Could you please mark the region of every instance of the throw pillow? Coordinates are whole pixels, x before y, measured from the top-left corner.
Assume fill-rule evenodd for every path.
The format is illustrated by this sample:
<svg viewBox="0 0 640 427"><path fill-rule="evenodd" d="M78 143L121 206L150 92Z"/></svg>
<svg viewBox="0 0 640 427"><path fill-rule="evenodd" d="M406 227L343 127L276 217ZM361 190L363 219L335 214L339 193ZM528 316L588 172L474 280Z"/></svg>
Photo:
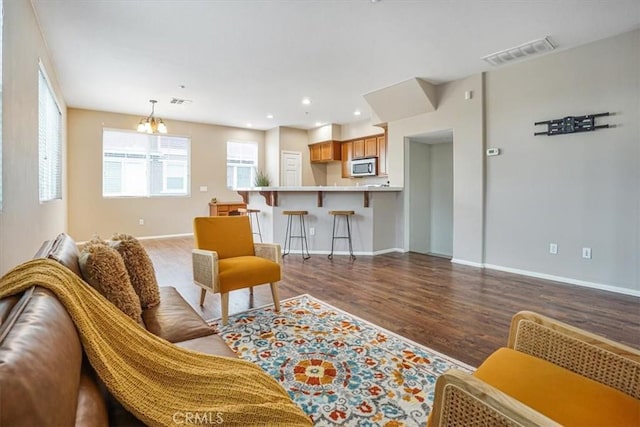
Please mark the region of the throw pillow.
<svg viewBox="0 0 640 427"><path fill-rule="evenodd" d="M160 303L160 294L153 264L145 249L139 241L130 235L124 234L117 234L113 236L111 244L123 258L131 283L140 300L142 309L147 309L155 306Z"/></svg>
<svg viewBox="0 0 640 427"><path fill-rule="evenodd" d="M123 312L137 322L141 324L141 308L139 299L132 286L123 260L119 253L114 249L107 245L99 242L91 241L84 246L79 262L83 278L87 282Z"/></svg>

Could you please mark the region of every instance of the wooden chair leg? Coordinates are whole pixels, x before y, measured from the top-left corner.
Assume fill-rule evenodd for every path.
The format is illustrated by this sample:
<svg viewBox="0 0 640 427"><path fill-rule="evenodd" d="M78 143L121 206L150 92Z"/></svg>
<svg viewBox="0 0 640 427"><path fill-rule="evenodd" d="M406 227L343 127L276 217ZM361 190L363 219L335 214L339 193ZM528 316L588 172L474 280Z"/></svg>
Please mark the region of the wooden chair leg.
<svg viewBox="0 0 640 427"><path fill-rule="evenodd" d="M270 283L271 291L274 303L275 309L275 311L279 313L280 311L280 305L277 287L277 283Z"/></svg>
<svg viewBox="0 0 640 427"><path fill-rule="evenodd" d="M229 294L228 292L226 293L221 293L221 297L222 321L222 325L226 325L228 321L228 312L229 298Z"/></svg>
<svg viewBox="0 0 640 427"><path fill-rule="evenodd" d="M206 290L203 288L201 289L200 300L200 306L203 306L204 304L206 294Z"/></svg>
<svg viewBox="0 0 640 427"><path fill-rule="evenodd" d="M250 287L250 296L253 296L254 294L254 288L252 287Z"/></svg>

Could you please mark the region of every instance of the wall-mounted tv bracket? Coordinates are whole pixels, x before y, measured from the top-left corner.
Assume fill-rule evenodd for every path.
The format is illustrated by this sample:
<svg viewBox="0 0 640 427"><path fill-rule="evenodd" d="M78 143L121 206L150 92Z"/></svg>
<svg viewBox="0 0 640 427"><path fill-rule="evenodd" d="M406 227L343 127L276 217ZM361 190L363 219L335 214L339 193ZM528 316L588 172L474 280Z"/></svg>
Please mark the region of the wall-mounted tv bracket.
<svg viewBox="0 0 640 427"><path fill-rule="evenodd" d="M535 136L543 135L547 135L551 136L561 134L575 133L582 132L592 131L603 128L608 128L610 124L600 125L595 125L595 117L610 116L609 112L580 116L568 116L561 119L557 119L538 122L535 122L534 125L547 125L547 131L534 133Z"/></svg>

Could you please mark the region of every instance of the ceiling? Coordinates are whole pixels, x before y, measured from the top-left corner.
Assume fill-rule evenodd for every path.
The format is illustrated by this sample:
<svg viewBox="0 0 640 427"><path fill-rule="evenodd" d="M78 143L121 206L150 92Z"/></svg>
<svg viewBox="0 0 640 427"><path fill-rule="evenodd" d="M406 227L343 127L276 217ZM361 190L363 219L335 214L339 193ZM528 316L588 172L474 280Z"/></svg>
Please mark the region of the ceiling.
<svg viewBox="0 0 640 427"><path fill-rule="evenodd" d="M308 129L323 123L343 124L368 119L371 112L362 95L417 76L436 84L492 69L481 57L548 35L560 51L640 27L640 0L492 0L409 1L393 0L222 1L206 0L32 0L66 103L71 107L147 116L150 111L149 99L157 99L156 116L171 119L244 127L263 129L286 126ZM194 101L180 105L169 104L172 97ZM301 105L302 97L310 97L311 105Z"/></svg>

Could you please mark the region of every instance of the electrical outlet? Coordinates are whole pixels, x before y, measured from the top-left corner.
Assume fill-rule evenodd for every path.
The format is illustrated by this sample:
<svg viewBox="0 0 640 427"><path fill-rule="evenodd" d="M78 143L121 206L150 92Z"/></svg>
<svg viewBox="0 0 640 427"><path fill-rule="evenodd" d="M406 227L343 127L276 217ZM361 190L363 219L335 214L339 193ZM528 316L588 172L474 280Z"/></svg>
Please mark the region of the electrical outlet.
<svg viewBox="0 0 640 427"><path fill-rule="evenodd" d="M139 220L139 225L143 226L144 224L144 220L145 219L141 218Z"/></svg>
<svg viewBox="0 0 640 427"><path fill-rule="evenodd" d="M582 257L585 259L591 259L592 257L592 253L591 248L585 247L586 248L582 248Z"/></svg>
<svg viewBox="0 0 640 427"><path fill-rule="evenodd" d="M549 253L554 255L558 253L558 245L555 243L550 243L549 246Z"/></svg>
<svg viewBox="0 0 640 427"><path fill-rule="evenodd" d="M310 227L309 232L310 236L315 236L315 229L314 227Z"/></svg>

